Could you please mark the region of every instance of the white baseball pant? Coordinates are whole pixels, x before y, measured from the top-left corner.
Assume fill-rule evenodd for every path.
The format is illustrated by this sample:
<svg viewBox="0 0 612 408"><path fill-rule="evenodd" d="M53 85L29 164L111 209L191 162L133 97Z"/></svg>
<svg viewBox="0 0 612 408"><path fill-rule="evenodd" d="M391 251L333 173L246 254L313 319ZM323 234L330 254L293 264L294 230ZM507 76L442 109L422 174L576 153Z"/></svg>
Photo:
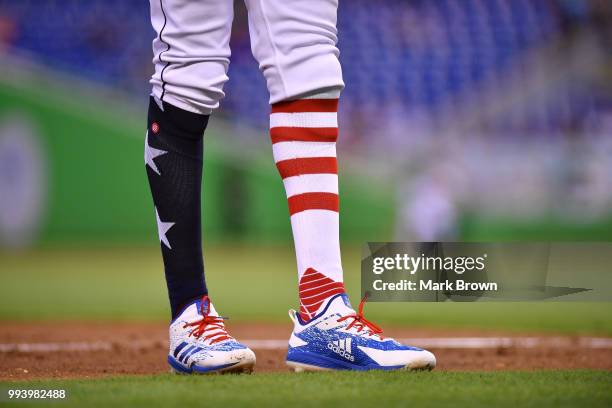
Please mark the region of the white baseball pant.
<svg viewBox="0 0 612 408"><path fill-rule="evenodd" d="M344 85L338 56L336 27L338 0L245 0L247 8L252 52L267 82L271 104L286 100L321 96L337 98ZM150 0L151 20L157 35L153 42L155 72L151 80L153 96L177 107L196 113L207 114L219 106L219 100L224 97L223 86L228 79L227 73L230 55L229 41L233 16L233 0Z"/></svg>

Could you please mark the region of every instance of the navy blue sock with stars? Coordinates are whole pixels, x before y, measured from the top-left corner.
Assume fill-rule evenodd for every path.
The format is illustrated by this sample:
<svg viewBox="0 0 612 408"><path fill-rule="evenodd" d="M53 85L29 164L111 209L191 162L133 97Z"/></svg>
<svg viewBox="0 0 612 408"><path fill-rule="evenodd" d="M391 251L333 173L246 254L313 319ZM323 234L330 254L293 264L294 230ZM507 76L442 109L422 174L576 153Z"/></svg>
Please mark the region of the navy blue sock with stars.
<svg viewBox="0 0 612 408"><path fill-rule="evenodd" d="M149 103L147 135L145 139L145 166L152 195L171 308L172 318L176 317L186 305L207 293L204 274L201 231L201 189L203 158L203 135L210 116L189 112L163 102L163 111L152 96Z"/></svg>

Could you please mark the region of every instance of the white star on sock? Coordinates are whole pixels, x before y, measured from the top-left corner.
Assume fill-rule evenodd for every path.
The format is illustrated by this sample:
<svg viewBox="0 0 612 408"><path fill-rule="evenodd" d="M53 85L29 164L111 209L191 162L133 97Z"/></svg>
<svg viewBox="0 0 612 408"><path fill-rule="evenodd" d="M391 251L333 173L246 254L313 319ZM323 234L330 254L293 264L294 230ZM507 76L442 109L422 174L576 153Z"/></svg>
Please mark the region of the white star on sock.
<svg viewBox="0 0 612 408"><path fill-rule="evenodd" d="M145 156L144 154L145 165L150 167L153 171L159 175L161 174L154 161L155 158L167 153L167 151L165 151L151 147L148 142L148 132L147 130L145 140Z"/></svg>
<svg viewBox="0 0 612 408"><path fill-rule="evenodd" d="M157 224L158 228L158 233L160 241L161 242L166 245L169 249L172 249L169 242L167 237L166 234L171 227L175 225L175 223L171 222L165 222L161 221L158 213L157 208L155 208Z"/></svg>

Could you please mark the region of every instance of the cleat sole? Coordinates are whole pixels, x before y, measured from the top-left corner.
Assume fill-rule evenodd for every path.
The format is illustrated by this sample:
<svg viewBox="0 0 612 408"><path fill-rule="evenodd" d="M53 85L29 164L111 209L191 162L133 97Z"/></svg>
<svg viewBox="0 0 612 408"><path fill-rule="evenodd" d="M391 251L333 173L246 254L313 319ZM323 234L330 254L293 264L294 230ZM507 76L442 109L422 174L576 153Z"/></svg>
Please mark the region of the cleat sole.
<svg viewBox="0 0 612 408"><path fill-rule="evenodd" d="M168 362L170 365L170 369L171 373L181 375L204 375L227 374L251 374L254 369L255 361L245 361L227 365L221 366L217 368L202 368L200 369L191 367L187 368L178 363L172 356L168 356Z"/></svg>

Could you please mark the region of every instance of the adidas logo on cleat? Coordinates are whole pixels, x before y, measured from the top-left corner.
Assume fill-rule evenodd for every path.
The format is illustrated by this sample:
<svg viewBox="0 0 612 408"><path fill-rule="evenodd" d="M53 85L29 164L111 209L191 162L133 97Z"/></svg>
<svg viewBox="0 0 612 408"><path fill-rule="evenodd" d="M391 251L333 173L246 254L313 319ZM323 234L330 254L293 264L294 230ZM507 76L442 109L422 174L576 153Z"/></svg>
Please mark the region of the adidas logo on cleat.
<svg viewBox="0 0 612 408"><path fill-rule="evenodd" d="M342 339L335 341L327 343L327 348L331 350L335 353L343 357L352 362L356 361L354 357L351 353L351 338Z"/></svg>

